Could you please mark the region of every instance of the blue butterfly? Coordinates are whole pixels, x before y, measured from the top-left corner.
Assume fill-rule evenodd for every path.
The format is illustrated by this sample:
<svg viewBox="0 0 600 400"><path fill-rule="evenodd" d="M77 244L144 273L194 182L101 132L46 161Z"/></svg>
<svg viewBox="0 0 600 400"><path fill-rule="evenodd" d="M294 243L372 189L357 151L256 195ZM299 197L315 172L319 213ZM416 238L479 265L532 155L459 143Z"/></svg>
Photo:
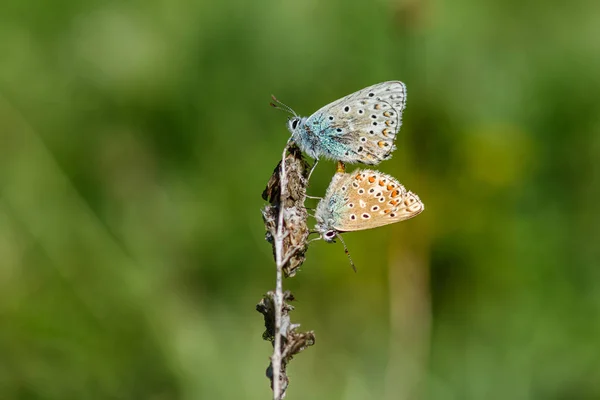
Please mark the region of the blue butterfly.
<svg viewBox="0 0 600 400"><path fill-rule="evenodd" d="M351 163L359 163L375 165L389 158L395 149L394 141L402 123L402 116L406 103L406 85L399 81L387 81L370 86L335 101L323 107L308 117L300 117L289 107L273 98L279 105L271 104L294 115L287 121L287 128L292 134L291 138L303 151L316 160L315 164L322 158Z"/></svg>

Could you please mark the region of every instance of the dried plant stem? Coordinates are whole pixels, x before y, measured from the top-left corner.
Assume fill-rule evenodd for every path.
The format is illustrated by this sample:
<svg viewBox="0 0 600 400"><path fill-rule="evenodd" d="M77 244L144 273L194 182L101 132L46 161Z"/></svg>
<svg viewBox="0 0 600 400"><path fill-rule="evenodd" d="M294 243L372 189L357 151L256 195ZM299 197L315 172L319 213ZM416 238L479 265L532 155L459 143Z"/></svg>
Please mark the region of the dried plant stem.
<svg viewBox="0 0 600 400"><path fill-rule="evenodd" d="M294 277L304 261L308 243L309 230L307 224L308 215L305 206L308 166L297 146L288 142L283 152L281 161L273 173L262 195L263 199L269 202L262 210L263 219L267 233L266 240L272 245L276 268L276 289L266 293L255 309L263 315L266 329L263 335L263 339L271 342L273 346L271 361L266 373L271 382L274 400L284 399L289 383L286 368L292 357L315 343L315 336L312 331L300 332L295 331L301 325L292 323L289 314L294 308L290 303L295 297L288 291L283 292L283 278Z"/></svg>
<svg viewBox="0 0 600 400"><path fill-rule="evenodd" d="M281 366L281 326L283 299L283 287L282 283L283 277L283 268L285 264L283 257L284 207L280 207L279 210L277 231L275 238L276 278L276 287L274 299L275 307L275 334L273 352L271 359L273 370L273 400L281 400L281 382L280 378ZM280 204L283 204L287 188L286 163L286 157L288 146L286 145L283 151L280 172L280 185L281 189L280 196Z"/></svg>

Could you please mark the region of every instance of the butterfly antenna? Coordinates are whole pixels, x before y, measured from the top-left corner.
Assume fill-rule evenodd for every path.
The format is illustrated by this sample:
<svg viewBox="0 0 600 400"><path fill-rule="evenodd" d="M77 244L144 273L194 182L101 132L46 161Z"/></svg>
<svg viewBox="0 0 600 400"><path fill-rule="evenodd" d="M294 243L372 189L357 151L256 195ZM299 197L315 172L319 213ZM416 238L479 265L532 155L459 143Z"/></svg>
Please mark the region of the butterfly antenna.
<svg viewBox="0 0 600 400"><path fill-rule="evenodd" d="M271 102L270 105L275 108L289 113L295 116L295 117L299 117L298 116L293 109L280 101L273 95L271 96L274 102Z"/></svg>
<svg viewBox="0 0 600 400"><path fill-rule="evenodd" d="M336 232L336 237L339 238L342 243L344 247L345 254L346 254L350 262L351 266L355 273L357 272L357 270L353 261L350 255L346 245L341 235L337 233Z"/></svg>

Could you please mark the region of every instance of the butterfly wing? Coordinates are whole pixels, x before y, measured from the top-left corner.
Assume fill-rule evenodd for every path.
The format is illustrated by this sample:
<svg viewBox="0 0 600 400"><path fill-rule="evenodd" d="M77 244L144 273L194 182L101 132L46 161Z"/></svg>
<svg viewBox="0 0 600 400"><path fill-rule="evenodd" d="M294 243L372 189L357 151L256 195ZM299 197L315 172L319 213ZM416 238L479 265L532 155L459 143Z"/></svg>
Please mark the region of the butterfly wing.
<svg viewBox="0 0 600 400"><path fill-rule="evenodd" d="M370 86L331 103L320 109L307 119L305 126L316 135L320 142L320 148L324 157L351 163L359 162L373 165L391 157L391 153L395 150L394 141L402 123L402 114L406 104L406 86L401 81L389 81Z"/></svg>
<svg viewBox="0 0 600 400"><path fill-rule="evenodd" d="M424 205L416 194L409 192L393 177L373 170L357 170L350 174L344 174L343 178L336 181L331 194L329 190L326 198L329 202L329 206L332 228L341 232L369 229L409 219L424 211Z"/></svg>

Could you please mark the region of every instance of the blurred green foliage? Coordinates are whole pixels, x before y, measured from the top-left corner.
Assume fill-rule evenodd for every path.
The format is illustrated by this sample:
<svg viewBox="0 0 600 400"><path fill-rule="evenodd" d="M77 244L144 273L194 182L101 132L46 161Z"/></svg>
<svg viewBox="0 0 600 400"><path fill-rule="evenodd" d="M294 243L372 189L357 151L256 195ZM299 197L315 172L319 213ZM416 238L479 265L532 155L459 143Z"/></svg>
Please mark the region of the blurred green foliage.
<svg viewBox="0 0 600 400"><path fill-rule="evenodd" d="M272 347L261 339L262 317L253 309L264 293L274 287L274 266L260 216L261 193L288 137L284 115L267 107L272 92L303 116L335 99L373 83L397 78L407 83L409 97L396 155L377 168L393 175L424 199L425 213L401 224L344 236L360 272L351 272L341 246L313 243L302 271L284 284L298 299L292 319L317 332L317 344L291 362L288 399L600 399L600 69L600 3L589 0L570 2L390 1L203 2L182 0L37 2L6 0L0 18L0 399L267 399L271 393L264 373ZM322 195L335 168L333 163L321 163L313 178L310 194Z"/></svg>

